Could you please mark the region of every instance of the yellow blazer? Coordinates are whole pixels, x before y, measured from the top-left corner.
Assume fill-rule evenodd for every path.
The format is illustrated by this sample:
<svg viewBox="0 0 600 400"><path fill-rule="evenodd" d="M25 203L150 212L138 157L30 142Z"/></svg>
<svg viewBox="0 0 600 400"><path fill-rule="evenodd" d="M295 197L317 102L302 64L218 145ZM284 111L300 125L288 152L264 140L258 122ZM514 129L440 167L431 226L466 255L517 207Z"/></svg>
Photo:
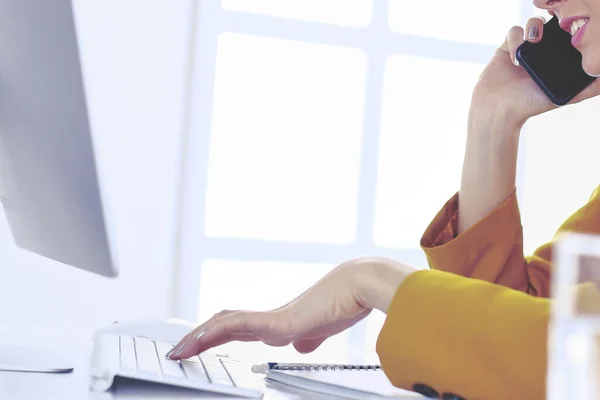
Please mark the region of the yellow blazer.
<svg viewBox="0 0 600 400"><path fill-rule="evenodd" d="M394 385L405 389L430 388L440 394L451 393L468 400L544 400L547 368L547 334L550 311L549 291L552 265L552 242L542 245L529 258L523 255L523 240L521 220L515 192L507 200L474 226L457 236L458 194L451 198L433 220L423 236L421 243L432 269L419 271L409 276L396 293L377 343L377 351L384 370ZM587 204L565 221L556 234L570 231L600 233L600 187L598 187Z"/></svg>

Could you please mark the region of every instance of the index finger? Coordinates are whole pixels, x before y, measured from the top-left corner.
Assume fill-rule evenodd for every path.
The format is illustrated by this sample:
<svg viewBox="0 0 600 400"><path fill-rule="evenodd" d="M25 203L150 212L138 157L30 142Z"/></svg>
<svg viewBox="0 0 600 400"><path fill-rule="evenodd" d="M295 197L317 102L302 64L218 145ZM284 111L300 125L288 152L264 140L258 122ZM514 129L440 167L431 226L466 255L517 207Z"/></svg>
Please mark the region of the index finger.
<svg viewBox="0 0 600 400"><path fill-rule="evenodd" d="M508 31L504 41L500 46L499 49L505 52L511 52L511 50L516 50L516 47L526 40L532 42L536 42L540 40L543 34L543 29L546 19L542 16L534 16L528 20L524 28L518 26L514 26Z"/></svg>
<svg viewBox="0 0 600 400"><path fill-rule="evenodd" d="M182 350L186 342L190 340L192 337L196 336L201 335L207 325L213 321L217 318L230 311L226 310L224 310L214 315L208 320L197 327L190 332L181 339L179 341L166 355L167 358L175 359L179 354L180 350Z"/></svg>
<svg viewBox="0 0 600 400"><path fill-rule="evenodd" d="M543 35L544 25L546 23L546 19L542 16L536 16L529 19L526 25L525 29L525 33L526 37L524 39L533 43L536 43L540 41Z"/></svg>
<svg viewBox="0 0 600 400"><path fill-rule="evenodd" d="M267 339L271 337L276 337L281 334L270 328L273 328L272 319L266 313L256 312L237 311L229 313L215 319L207 324L194 335L190 337L184 342L181 350L175 355L170 358L175 359L185 359L199 354L211 348L233 341L258 341Z"/></svg>

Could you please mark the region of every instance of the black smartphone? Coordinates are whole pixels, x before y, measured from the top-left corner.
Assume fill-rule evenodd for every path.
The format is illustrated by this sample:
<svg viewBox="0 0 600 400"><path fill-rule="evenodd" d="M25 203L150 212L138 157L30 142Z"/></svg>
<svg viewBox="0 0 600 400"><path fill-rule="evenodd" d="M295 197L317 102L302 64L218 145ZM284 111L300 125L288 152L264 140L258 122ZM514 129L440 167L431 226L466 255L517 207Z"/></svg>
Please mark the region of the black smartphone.
<svg viewBox="0 0 600 400"><path fill-rule="evenodd" d="M554 17L544 24L542 39L537 43L524 42L516 51L516 59L554 104L561 106L567 104L596 79L585 73L582 67L582 55L571 43L571 35L559 27L558 18Z"/></svg>

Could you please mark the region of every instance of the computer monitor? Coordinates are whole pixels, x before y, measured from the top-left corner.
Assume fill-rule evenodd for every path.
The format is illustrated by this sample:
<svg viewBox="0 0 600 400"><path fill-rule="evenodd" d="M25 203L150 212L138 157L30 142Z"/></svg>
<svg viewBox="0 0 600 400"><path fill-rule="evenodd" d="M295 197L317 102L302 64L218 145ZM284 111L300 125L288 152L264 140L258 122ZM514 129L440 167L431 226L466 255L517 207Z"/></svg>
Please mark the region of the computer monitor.
<svg viewBox="0 0 600 400"><path fill-rule="evenodd" d="M0 197L16 246L67 265L107 277L117 277L110 238L108 234L91 133L72 0L0 0ZM25 351L0 346L0 369L28 370L49 372L65 370L56 357L56 365L52 365L53 359L50 353L40 355L40 366L32 365Z"/></svg>

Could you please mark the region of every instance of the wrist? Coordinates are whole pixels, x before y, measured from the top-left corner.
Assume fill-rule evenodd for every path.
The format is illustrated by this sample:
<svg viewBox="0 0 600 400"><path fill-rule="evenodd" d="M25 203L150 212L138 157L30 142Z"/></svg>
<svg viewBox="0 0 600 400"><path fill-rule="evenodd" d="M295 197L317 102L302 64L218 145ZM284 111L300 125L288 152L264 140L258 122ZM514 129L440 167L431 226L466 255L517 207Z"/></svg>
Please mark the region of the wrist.
<svg viewBox="0 0 600 400"><path fill-rule="evenodd" d="M357 276L357 295L359 303L364 307L370 309L376 309L386 313L395 295L398 288L411 273L417 271L411 267L394 260L382 257L373 257L359 260L360 267Z"/></svg>
<svg viewBox="0 0 600 400"><path fill-rule="evenodd" d="M522 128L527 121L526 117L520 116L508 107L499 105L491 106L478 106L472 105L469 112L468 123L468 137L478 137L495 138L499 140L503 140L518 141L520 134Z"/></svg>

